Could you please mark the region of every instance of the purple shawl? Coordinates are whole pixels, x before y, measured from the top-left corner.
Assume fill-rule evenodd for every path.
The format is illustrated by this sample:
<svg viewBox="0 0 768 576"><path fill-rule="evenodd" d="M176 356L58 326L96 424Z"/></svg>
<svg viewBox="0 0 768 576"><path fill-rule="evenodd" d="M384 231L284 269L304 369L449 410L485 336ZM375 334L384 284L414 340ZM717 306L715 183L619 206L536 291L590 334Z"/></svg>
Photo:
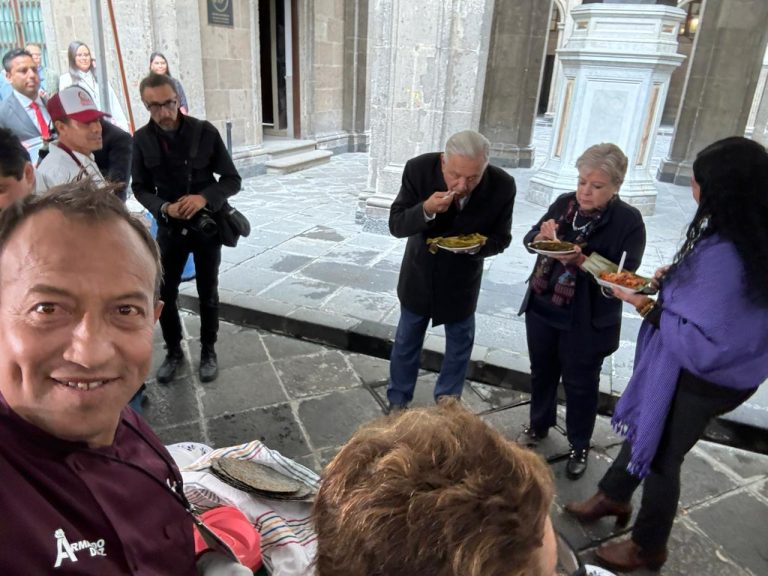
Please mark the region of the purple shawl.
<svg viewBox="0 0 768 576"><path fill-rule="evenodd" d="M752 303L748 294L742 261L732 243L725 241L715 234L700 241L662 288L663 309L659 329L644 321L638 336L633 374L617 405L612 421L614 428L631 443L631 458L627 471L642 478L648 474L659 444L681 370L686 370L696 376L718 385L740 391L755 389L768 377L768 308L761 308Z"/></svg>

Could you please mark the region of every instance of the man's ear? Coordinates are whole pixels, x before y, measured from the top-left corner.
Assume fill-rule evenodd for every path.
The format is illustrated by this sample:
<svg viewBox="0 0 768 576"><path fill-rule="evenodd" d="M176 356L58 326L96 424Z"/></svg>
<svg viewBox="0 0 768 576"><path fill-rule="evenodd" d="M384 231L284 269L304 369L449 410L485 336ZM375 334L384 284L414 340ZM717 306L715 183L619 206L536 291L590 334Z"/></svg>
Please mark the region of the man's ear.
<svg viewBox="0 0 768 576"><path fill-rule="evenodd" d="M163 301L162 301L158 299L155 304L154 309L154 323L156 323L159 319L162 310L164 305Z"/></svg>
<svg viewBox="0 0 768 576"><path fill-rule="evenodd" d="M24 167L23 178L29 189L30 194L35 188L36 176L33 164L31 162L27 162Z"/></svg>

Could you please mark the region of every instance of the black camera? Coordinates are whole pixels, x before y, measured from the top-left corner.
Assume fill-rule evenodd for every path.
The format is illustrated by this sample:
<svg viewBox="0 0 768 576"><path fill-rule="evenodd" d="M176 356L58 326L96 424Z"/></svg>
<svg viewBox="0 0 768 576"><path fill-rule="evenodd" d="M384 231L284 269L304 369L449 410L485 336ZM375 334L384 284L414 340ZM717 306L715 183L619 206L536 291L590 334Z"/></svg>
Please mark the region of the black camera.
<svg viewBox="0 0 768 576"><path fill-rule="evenodd" d="M189 223L190 227L199 232L203 235L210 238L216 236L218 233L218 226L216 222L207 210L199 210Z"/></svg>

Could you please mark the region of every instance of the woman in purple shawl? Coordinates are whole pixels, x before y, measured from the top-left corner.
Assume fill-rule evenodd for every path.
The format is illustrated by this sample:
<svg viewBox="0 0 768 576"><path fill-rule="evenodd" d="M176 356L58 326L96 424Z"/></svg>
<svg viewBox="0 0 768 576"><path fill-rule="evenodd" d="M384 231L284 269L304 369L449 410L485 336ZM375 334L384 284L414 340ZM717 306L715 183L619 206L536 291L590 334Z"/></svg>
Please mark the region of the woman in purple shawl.
<svg viewBox="0 0 768 576"><path fill-rule="evenodd" d="M631 495L644 482L641 506L629 540L604 545L595 552L599 562L614 570L629 571L641 568L658 569L667 560L667 543L675 517L680 491L680 470L684 457L702 435L710 419L732 410L747 400L768 377L768 190L768 154L763 146L742 137L731 137L714 143L700 152L693 165L692 189L699 207L687 231L685 241L669 269L656 272L662 288L657 302L641 294L615 294L635 307L644 318L638 339L633 375L617 405L613 420L614 427L627 437L620 453L599 484L599 491L587 501L568 504L566 510L584 523L615 515L619 524L627 524L631 514Z"/></svg>

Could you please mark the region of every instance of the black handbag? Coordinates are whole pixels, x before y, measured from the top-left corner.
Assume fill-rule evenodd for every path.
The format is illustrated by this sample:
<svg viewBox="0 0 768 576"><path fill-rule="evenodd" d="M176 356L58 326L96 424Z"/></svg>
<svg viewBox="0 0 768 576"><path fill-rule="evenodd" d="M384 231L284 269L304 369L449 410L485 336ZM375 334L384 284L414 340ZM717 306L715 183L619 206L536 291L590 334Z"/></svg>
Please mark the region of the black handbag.
<svg viewBox="0 0 768 576"><path fill-rule="evenodd" d="M240 237L248 237L251 231L251 227L247 218L239 211L227 202L213 215L218 228L220 239L223 245L230 247L235 247Z"/></svg>

